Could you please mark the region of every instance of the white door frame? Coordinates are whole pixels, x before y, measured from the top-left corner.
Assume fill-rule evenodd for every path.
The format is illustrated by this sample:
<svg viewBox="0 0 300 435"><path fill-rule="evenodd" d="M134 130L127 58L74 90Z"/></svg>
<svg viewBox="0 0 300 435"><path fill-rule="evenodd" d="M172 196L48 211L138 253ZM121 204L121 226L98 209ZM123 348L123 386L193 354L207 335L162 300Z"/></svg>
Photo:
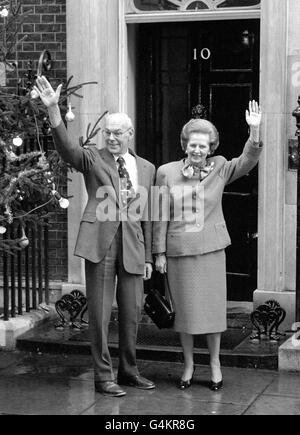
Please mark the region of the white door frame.
<svg viewBox="0 0 300 435"><path fill-rule="evenodd" d="M260 9L251 9L253 10L245 9L226 9L222 10L193 11L175 12L158 12L146 13L128 14L125 16L125 20L128 24L133 23L178 22L201 21L209 21L230 20L253 19L260 18Z"/></svg>

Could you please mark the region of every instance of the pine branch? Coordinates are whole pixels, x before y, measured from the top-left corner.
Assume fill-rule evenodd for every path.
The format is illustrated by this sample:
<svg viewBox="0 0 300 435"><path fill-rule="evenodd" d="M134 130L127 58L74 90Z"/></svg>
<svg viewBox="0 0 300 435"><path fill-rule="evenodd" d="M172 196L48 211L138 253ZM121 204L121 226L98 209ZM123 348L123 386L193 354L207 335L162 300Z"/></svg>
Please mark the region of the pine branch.
<svg viewBox="0 0 300 435"><path fill-rule="evenodd" d="M23 36L19 41L18 39L18 35L21 31L22 26L27 18L32 12L32 10L27 11L21 14L22 0L10 0L8 5L8 2L1 2L0 6L8 7L9 11L9 16L6 18L4 18L4 25L0 29L0 38L2 41L0 48L0 60L4 62L9 65L11 64L11 59L17 48L27 37L27 35Z"/></svg>
<svg viewBox="0 0 300 435"><path fill-rule="evenodd" d="M81 147L88 146L93 138L98 134L101 129L100 127L98 128L97 128L100 123L105 116L107 115L108 111L106 111L98 118L91 131L91 123L89 123L87 129L85 142L82 136L79 139Z"/></svg>
<svg viewBox="0 0 300 435"><path fill-rule="evenodd" d="M20 251L21 249L18 244L18 241L16 240L6 240L0 239L0 252L12 255L16 255L16 251Z"/></svg>

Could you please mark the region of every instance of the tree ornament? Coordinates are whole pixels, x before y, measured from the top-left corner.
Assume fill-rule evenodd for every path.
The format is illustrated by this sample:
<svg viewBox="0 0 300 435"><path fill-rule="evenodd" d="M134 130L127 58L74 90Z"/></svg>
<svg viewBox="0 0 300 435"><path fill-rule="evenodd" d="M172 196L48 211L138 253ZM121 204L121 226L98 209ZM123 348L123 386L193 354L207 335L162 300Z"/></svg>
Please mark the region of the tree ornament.
<svg viewBox="0 0 300 435"><path fill-rule="evenodd" d="M68 208L70 204L68 199L62 197L58 191L54 190L52 190L52 193L55 198L59 203L59 204L62 209L66 209Z"/></svg>
<svg viewBox="0 0 300 435"><path fill-rule="evenodd" d="M59 201L60 207L63 209L68 209L70 204L68 199L61 197L61 199Z"/></svg>
<svg viewBox="0 0 300 435"><path fill-rule="evenodd" d="M35 100L39 98L39 96L38 92L34 89L33 89L30 94L31 98L31 99Z"/></svg>
<svg viewBox="0 0 300 435"><path fill-rule="evenodd" d="M30 243L28 238L27 237L23 226L22 228L22 235L18 242L19 246L23 249L27 248L28 247Z"/></svg>
<svg viewBox="0 0 300 435"><path fill-rule="evenodd" d="M20 136L16 136L13 140L13 145L16 147L21 147L23 144L23 140Z"/></svg>
<svg viewBox="0 0 300 435"><path fill-rule="evenodd" d="M4 226L0 225L0 235L4 235L7 231L7 230Z"/></svg>
<svg viewBox="0 0 300 435"><path fill-rule="evenodd" d="M72 107L70 102L69 104L69 108L65 118L67 122L73 122L75 119L75 115L72 111Z"/></svg>
<svg viewBox="0 0 300 435"><path fill-rule="evenodd" d="M3 19L4 18L8 17L9 13L8 9L5 7L0 11L0 14Z"/></svg>

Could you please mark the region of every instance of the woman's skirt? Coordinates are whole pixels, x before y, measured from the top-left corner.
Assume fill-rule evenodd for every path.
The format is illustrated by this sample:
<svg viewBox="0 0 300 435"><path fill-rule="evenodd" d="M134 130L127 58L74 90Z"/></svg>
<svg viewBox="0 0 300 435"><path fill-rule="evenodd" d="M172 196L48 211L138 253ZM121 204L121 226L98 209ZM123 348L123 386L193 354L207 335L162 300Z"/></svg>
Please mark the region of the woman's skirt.
<svg viewBox="0 0 300 435"><path fill-rule="evenodd" d="M194 335L209 334L224 332L227 328L227 299L226 276L226 260L225 251L223 250L202 255L183 257L168 257L168 273L170 288L174 302L176 314L174 329L175 331Z"/></svg>

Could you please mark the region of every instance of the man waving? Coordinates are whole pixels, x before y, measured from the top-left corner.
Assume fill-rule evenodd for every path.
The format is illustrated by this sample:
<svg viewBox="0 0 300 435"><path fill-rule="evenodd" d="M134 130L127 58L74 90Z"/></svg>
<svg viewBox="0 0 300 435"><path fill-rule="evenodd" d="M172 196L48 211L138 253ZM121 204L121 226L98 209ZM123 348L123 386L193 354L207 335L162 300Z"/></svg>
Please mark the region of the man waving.
<svg viewBox="0 0 300 435"><path fill-rule="evenodd" d="M93 357L95 372L95 390L105 395L119 397L126 395L120 384L148 390L156 387L152 382L140 376L136 363L136 343L138 320L143 294L143 279L150 279L152 274L151 233L151 220L144 217L143 209L139 219L121 219L122 214L131 206L140 190L149 192L154 183L155 169L152 164L136 155L129 146L134 136L134 128L128 115L121 113L107 115L105 128L103 131L106 147L100 150L95 147L82 148L79 144L73 143L69 140L65 126L62 120L58 104L62 85L55 91L45 77L38 77L35 89L48 110L56 149L64 160L84 175L88 198L88 202L81 223L75 251L75 255L85 259L86 283ZM117 299L119 311L119 339L120 359L117 384L115 381L108 345L108 331L115 291L117 277ZM99 216L99 190L103 189L114 203L116 211L114 220L109 215L105 220L103 213Z"/></svg>

